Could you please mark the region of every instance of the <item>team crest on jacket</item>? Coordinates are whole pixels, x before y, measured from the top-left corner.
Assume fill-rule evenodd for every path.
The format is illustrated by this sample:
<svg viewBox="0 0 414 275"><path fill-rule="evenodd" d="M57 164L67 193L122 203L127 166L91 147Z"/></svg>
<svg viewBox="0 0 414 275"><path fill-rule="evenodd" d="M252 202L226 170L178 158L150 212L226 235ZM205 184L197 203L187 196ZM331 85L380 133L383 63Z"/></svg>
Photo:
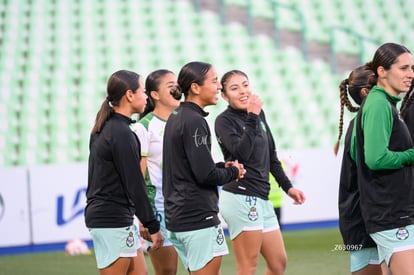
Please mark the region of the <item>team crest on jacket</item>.
<svg viewBox="0 0 414 275"><path fill-rule="evenodd" d="M258 219L258 215L257 211L255 207L251 207L249 212L248 217L251 221L256 221Z"/></svg>
<svg viewBox="0 0 414 275"><path fill-rule="evenodd" d="M129 232L129 235L126 240L126 244L128 247L132 247L134 244L134 237L132 232Z"/></svg>
<svg viewBox="0 0 414 275"><path fill-rule="evenodd" d="M407 227L400 227L397 231L396 235L397 239L402 240L404 240L408 238L409 237L409 233L407 229L405 228Z"/></svg>
<svg viewBox="0 0 414 275"><path fill-rule="evenodd" d="M223 244L224 240L224 236L222 228L220 228L219 227L217 236L216 240L219 245Z"/></svg>

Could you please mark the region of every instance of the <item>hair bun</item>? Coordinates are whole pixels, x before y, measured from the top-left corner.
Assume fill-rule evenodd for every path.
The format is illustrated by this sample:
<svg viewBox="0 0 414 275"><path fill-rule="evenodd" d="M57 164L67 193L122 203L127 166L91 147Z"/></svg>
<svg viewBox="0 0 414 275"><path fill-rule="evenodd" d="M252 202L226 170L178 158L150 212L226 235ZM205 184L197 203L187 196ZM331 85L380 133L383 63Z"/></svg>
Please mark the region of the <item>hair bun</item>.
<svg viewBox="0 0 414 275"><path fill-rule="evenodd" d="M181 90L179 86L176 86L170 90L170 94L175 98L173 99L180 100L182 96L182 94Z"/></svg>

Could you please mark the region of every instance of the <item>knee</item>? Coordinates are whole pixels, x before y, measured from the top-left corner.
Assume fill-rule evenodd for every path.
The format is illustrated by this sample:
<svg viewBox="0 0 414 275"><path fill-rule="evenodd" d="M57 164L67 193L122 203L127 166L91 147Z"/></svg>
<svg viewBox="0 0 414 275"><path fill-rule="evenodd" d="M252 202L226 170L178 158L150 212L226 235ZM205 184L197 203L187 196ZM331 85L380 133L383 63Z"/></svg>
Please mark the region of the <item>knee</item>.
<svg viewBox="0 0 414 275"><path fill-rule="evenodd" d="M268 274L284 274L285 271L287 266L287 257L285 256L281 257L278 257L278 259L267 265L267 269L271 272L268 272Z"/></svg>
<svg viewBox="0 0 414 275"><path fill-rule="evenodd" d="M282 272L283 273L285 272L287 265L287 258L286 256L284 257L280 260L279 267L279 268Z"/></svg>

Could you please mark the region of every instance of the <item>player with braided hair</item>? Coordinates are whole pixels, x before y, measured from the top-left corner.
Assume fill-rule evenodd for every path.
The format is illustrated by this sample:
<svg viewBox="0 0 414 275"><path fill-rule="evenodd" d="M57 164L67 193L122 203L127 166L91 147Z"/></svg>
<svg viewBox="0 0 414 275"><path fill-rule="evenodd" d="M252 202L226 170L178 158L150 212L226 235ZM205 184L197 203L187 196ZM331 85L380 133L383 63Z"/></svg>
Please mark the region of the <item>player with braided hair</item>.
<svg viewBox="0 0 414 275"><path fill-rule="evenodd" d="M343 133L343 122L344 106L346 106L349 111L353 113L359 111L359 106L353 106L351 102L348 97L348 91L350 92L351 96L358 105L362 102L357 102L360 100L360 96L355 93L359 87L358 81L356 80L354 75L357 74L357 70L364 70L360 67L351 72L348 78L345 79L341 82L339 87L340 91L340 111L339 132L338 139L334 147L334 151L335 155L337 155L339 148L340 141ZM350 77L353 83L349 84ZM354 93L351 95L351 88Z"/></svg>
<svg viewBox="0 0 414 275"><path fill-rule="evenodd" d="M409 90L404 97L402 103L401 102L400 114L403 119L406 123L413 141L414 141L414 110L411 106L414 100L414 81L413 81Z"/></svg>
<svg viewBox="0 0 414 275"><path fill-rule="evenodd" d="M359 195L355 161L350 157L350 152L354 119L351 119L345 136L344 149L340 178L338 202L339 214L339 224L340 230L344 244L344 249L350 251L350 271L354 274L381 274L381 270L376 245L366 231L359 204ZM344 105L351 112L356 113L360 108L359 106L367 95L372 87L368 81L369 77L373 72L364 68L364 66L359 66L350 73L349 77L341 81L339 86L341 110L340 113L339 134L337 143L335 144L334 153L337 154L339 147L339 143L342 135L343 125ZM354 106L348 96L348 93L357 105Z"/></svg>

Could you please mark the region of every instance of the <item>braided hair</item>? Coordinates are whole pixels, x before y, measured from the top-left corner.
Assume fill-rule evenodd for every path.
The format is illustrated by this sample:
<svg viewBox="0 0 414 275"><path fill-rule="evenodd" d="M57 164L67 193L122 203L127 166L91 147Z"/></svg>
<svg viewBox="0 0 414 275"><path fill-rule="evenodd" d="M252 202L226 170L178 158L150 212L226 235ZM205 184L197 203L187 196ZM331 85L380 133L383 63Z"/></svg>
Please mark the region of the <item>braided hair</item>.
<svg viewBox="0 0 414 275"><path fill-rule="evenodd" d="M414 100L414 80L412 80L411 86L409 90L405 95L401 104L400 113L401 117L403 117L404 118L408 109L411 105Z"/></svg>
<svg viewBox="0 0 414 275"><path fill-rule="evenodd" d="M360 66L355 69L350 73L349 77L341 81L339 86L340 94L340 111L339 130L338 139L334 146L334 154L337 155L339 149L339 145L343 132L343 124L344 106L346 106L349 111L353 113L357 112L360 108L359 106L362 102L361 89L366 88L371 89L373 85L369 81L373 74L372 70L368 70L365 66ZM348 97L348 93L357 105L358 106L353 105Z"/></svg>

